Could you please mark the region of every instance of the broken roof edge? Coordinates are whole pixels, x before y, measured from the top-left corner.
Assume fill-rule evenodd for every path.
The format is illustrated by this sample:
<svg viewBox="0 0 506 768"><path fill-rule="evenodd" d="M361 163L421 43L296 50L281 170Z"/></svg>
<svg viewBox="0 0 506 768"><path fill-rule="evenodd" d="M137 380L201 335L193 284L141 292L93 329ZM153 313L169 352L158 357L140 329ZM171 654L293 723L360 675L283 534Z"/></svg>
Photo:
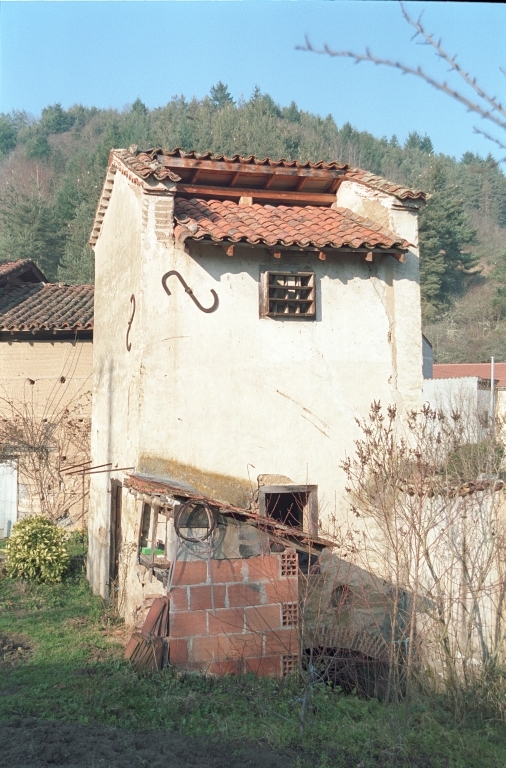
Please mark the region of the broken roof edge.
<svg viewBox="0 0 506 768"><path fill-rule="evenodd" d="M284 525L270 518L260 515L245 508L235 506L219 501L200 493L190 485L167 478L167 479L136 472L127 475L123 481L123 487L146 495L157 496L180 497L188 500L203 501L218 509L220 513L232 516L242 516L257 526L261 525L270 529L281 536L298 538L322 547L329 548L336 546L334 542L320 538L300 529Z"/></svg>
<svg viewBox="0 0 506 768"><path fill-rule="evenodd" d="M147 193L165 195L177 192L176 184L181 181L181 177L159 162L156 158L160 155L167 158L175 157L216 162L226 162L246 166L256 165L272 167L275 173L276 168L290 168L315 170L342 171L340 182L346 181L356 183L376 190L405 202L424 203L428 197L426 192L403 187L367 171L334 161L330 163L290 160L283 159L275 160L268 157L261 159L252 154L246 157L236 154L229 158L224 155L214 155L210 152L200 154L193 150L185 153L180 146L170 151L159 148L140 150L135 144L126 149L117 148L110 150L106 176L96 210L88 245L94 248L100 235L103 220L111 197L115 174L118 170L130 181L140 187ZM149 180L154 180L156 184L150 184ZM168 186L168 182L172 182L172 189ZM336 193L332 195L337 198Z"/></svg>

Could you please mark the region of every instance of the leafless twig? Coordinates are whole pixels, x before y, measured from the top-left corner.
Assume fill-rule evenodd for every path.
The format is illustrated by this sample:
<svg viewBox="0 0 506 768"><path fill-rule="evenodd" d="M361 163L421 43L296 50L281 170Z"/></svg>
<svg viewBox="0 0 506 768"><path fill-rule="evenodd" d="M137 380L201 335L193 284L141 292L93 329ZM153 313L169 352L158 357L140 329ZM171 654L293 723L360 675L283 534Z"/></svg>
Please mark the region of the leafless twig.
<svg viewBox="0 0 506 768"><path fill-rule="evenodd" d="M401 7L404 18L415 30L414 40L420 34L423 38L425 44L433 48L439 58L448 64L451 72L456 72L475 93L483 103L478 100L472 100L459 91L449 85L446 80L437 79L428 74L421 66L411 67L401 62L386 58L381 58L372 54L368 47L363 54L347 51L335 51L327 43L321 48L315 48L306 34L304 46L297 46L297 50L351 59L357 64L365 61L399 70L403 74L413 75L428 83L440 92L444 93L464 106L469 110L506 131L506 110L495 96L491 96L477 83L477 79L461 68L456 56L450 56L444 49L440 40L436 41L433 35L427 31L421 22L421 16L415 21L407 12L404 4L400 2ZM476 132L506 149L505 145L499 140L476 128ZM502 74L506 72L501 69Z"/></svg>

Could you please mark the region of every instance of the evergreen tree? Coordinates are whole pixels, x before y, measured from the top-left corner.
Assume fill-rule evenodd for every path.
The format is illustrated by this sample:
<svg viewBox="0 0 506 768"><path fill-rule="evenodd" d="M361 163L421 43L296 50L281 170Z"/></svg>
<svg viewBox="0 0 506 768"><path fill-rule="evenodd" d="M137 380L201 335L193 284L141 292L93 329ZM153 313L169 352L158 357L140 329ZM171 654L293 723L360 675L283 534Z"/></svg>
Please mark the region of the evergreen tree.
<svg viewBox="0 0 506 768"><path fill-rule="evenodd" d="M452 298L462 292L470 271L478 264L478 257L467 248L475 242L476 231L471 228L462 205L462 200L455 195L455 190L447 185L447 178L444 161L438 160L432 167L429 182L433 193L419 216L420 262L420 273L425 317L433 317L436 311L449 305Z"/></svg>
<svg viewBox="0 0 506 768"><path fill-rule="evenodd" d="M32 191L17 190L11 186L6 186L0 198L0 223L1 227L0 250L0 260L32 259L49 279L56 279L59 263L63 253L65 236L62 231L54 208L37 187Z"/></svg>
<svg viewBox="0 0 506 768"><path fill-rule="evenodd" d="M220 80L216 85L211 87L210 92L210 97L214 105L219 108L222 108L226 106L233 105L233 100L231 95L228 90L228 87Z"/></svg>
<svg viewBox="0 0 506 768"><path fill-rule="evenodd" d="M17 140L17 130L12 120L9 115L0 114L0 155L6 155L16 146Z"/></svg>

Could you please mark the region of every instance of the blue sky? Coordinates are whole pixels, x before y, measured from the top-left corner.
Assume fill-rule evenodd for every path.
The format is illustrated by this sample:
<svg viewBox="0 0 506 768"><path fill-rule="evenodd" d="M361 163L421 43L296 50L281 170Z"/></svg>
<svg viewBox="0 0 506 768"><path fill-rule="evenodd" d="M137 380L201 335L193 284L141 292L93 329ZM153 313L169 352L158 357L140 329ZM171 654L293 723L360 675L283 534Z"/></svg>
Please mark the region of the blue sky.
<svg viewBox="0 0 506 768"><path fill-rule="evenodd" d="M410 41L412 34L396 2L353 0L285 2L167 2L163 1L91 2L0 2L0 111L23 109L36 115L48 104L59 102L66 108L77 102L90 106L123 108L139 96L150 108L163 105L175 94L202 97L220 79L226 83L235 99L249 96L256 84L283 106L294 100L301 108L326 116L330 112L339 126L346 122L379 136L396 134L402 142L412 130L430 134L436 151L459 157L467 150L501 157L504 153L473 132L473 125L485 125L459 105L414 78L368 64L355 65L350 62L294 50L307 34L316 46L326 42L334 48L362 51L369 45L375 54L425 66L430 73L446 77L446 69L427 48ZM498 69L506 66L506 4L411 2L406 5L413 16L423 10L426 27L441 37L446 47L494 96L506 92L506 79Z"/></svg>

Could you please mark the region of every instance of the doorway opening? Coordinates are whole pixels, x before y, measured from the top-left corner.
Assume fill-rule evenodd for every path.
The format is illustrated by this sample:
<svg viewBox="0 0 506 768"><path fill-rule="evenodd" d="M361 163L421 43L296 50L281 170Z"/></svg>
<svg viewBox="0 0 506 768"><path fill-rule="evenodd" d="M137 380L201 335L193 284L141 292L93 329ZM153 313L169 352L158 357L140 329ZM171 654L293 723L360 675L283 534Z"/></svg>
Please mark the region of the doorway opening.
<svg viewBox="0 0 506 768"><path fill-rule="evenodd" d="M111 480L110 524L110 571L109 578L110 582L117 581L119 572L119 556L122 542L121 527L122 497L122 486L121 482L115 480Z"/></svg>

